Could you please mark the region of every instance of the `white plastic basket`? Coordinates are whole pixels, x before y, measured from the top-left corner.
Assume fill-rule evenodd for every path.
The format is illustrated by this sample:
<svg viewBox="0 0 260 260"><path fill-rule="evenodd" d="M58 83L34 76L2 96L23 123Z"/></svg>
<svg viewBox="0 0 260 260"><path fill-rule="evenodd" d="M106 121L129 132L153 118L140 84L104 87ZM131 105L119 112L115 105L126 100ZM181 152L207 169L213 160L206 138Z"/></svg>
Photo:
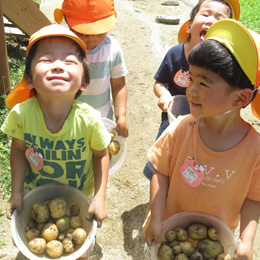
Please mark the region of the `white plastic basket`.
<svg viewBox="0 0 260 260"><path fill-rule="evenodd" d="M218 218L214 216L199 212L183 212L173 216L169 218L163 223L162 232L162 238L165 242L165 233L169 230L174 229L178 227L188 228L189 225L193 223L200 223L204 224L209 227L212 226L219 230L219 240L223 246L225 252L230 254L233 258L237 245L237 241L231 229L222 221ZM158 260L157 254L160 244L153 243L150 249L151 258L146 259L153 260ZM147 256L150 253L146 253ZM149 249L144 249L147 251Z"/></svg>
<svg viewBox="0 0 260 260"><path fill-rule="evenodd" d="M118 154L114 155L111 156L109 170L109 175L111 175L115 173L120 169L124 162L126 156L127 148L126 138L124 138L118 135L116 130L115 129L116 127L116 123L108 118L102 117L102 120L107 130L109 131L113 129L114 129L116 134L114 140L118 141L120 144L120 149Z"/></svg>
<svg viewBox="0 0 260 260"><path fill-rule="evenodd" d="M54 259L65 260L73 260L77 259L84 254L85 255L91 255L93 249L95 244L95 238L97 227L97 221L90 222L86 220L86 213L90 204L90 199L83 193L79 190L71 186L60 184L48 184L37 187L33 190L29 191L24 197L24 206L23 210L20 214L15 210L12 217L11 224L11 230L13 239L16 245L23 255L32 260L49 260L53 259L46 255L40 256L33 253L29 250L28 245L28 241L26 237L25 229L28 221L30 217L31 206L35 203L42 202L56 198L63 195L68 203L68 207L76 203L80 206L80 215L83 222L83 227L86 231L88 235L84 243L79 248L69 255L65 255Z"/></svg>

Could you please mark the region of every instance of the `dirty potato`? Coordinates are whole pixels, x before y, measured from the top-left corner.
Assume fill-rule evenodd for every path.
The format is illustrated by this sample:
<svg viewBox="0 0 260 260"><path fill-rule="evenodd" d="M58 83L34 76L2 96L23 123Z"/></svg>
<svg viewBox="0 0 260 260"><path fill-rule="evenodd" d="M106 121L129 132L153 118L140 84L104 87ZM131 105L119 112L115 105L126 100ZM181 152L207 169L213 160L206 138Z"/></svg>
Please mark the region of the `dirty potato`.
<svg viewBox="0 0 260 260"><path fill-rule="evenodd" d="M214 240L218 240L219 236L219 233L217 229L213 227L212 227L208 229L208 235L210 239Z"/></svg>
<svg viewBox="0 0 260 260"><path fill-rule="evenodd" d="M83 244L87 236L87 235L86 231L82 228L76 228L72 234L72 239L75 243L75 244L79 245Z"/></svg>
<svg viewBox="0 0 260 260"><path fill-rule="evenodd" d="M112 129L113 130L109 130L109 133L111 137L111 141L112 140L115 138L116 134L114 130Z"/></svg>
<svg viewBox="0 0 260 260"><path fill-rule="evenodd" d="M183 241L185 242L180 242L180 245L182 253L183 253L187 256L189 257L189 256L195 252L195 247L192 245L193 244L187 241Z"/></svg>
<svg viewBox="0 0 260 260"><path fill-rule="evenodd" d="M52 217L56 219L57 218L63 217L65 215L67 206L67 203L64 197L60 196L62 197L59 197L50 201L49 206L50 212Z"/></svg>
<svg viewBox="0 0 260 260"><path fill-rule="evenodd" d="M50 215L48 206L42 203L36 203L32 205L31 214L32 219L36 221L38 223L42 223L46 222L49 218L49 214Z"/></svg>
<svg viewBox="0 0 260 260"><path fill-rule="evenodd" d="M73 239L67 238L65 238L62 242L63 248L65 253L70 253L74 252L75 248L74 244L72 240Z"/></svg>
<svg viewBox="0 0 260 260"><path fill-rule="evenodd" d="M45 252L46 246L46 241L42 238L35 238L31 240L30 239L28 246L29 249L32 253L37 254L43 254Z"/></svg>
<svg viewBox="0 0 260 260"><path fill-rule="evenodd" d="M46 246L46 252L49 256L53 258L57 258L61 256L63 252L63 246L61 242L57 240L51 240L53 241L49 241Z"/></svg>
<svg viewBox="0 0 260 260"><path fill-rule="evenodd" d="M78 204L73 204L70 209L71 216L78 216L80 213L80 208Z"/></svg>
<svg viewBox="0 0 260 260"><path fill-rule="evenodd" d="M174 230L170 230L166 232L165 237L168 242L171 242L175 241L176 238L176 234Z"/></svg>
<svg viewBox="0 0 260 260"><path fill-rule="evenodd" d="M183 228L180 227L175 229L176 236L176 240L180 242L186 241L188 239L188 235L186 230Z"/></svg>
<svg viewBox="0 0 260 260"><path fill-rule="evenodd" d="M83 226L83 222L80 216L72 216L70 220L70 226L75 229Z"/></svg>
<svg viewBox="0 0 260 260"><path fill-rule="evenodd" d="M56 220L56 225L59 231L60 232L64 232L70 228L70 218L68 216L64 216Z"/></svg>
<svg viewBox="0 0 260 260"><path fill-rule="evenodd" d="M218 255L216 259L219 260L232 260L232 257L227 253L222 253Z"/></svg>
<svg viewBox="0 0 260 260"><path fill-rule="evenodd" d="M218 241L213 241L209 239L206 239L199 242L197 248L200 253L201 253L205 260L206 259L214 259L220 254L224 252L224 249L221 243L217 240Z"/></svg>
<svg viewBox="0 0 260 260"><path fill-rule="evenodd" d="M47 243L48 242L52 240L56 240L58 236L59 231L58 230L57 226L53 223L47 223L43 228L41 232L41 237L45 239Z"/></svg>
<svg viewBox="0 0 260 260"><path fill-rule="evenodd" d="M159 247L158 251L157 256L159 260L172 260L174 259L174 255L172 249L167 245L163 245Z"/></svg>
<svg viewBox="0 0 260 260"><path fill-rule="evenodd" d="M39 230L35 228L33 228L29 229L26 233L26 237L28 241L29 241L35 238L40 238L40 232Z"/></svg>
<svg viewBox="0 0 260 260"><path fill-rule="evenodd" d="M115 155L118 154L118 153L120 149L120 143L118 141L114 140L112 140L108 146L108 150L111 155Z"/></svg>
<svg viewBox="0 0 260 260"><path fill-rule="evenodd" d="M207 238L207 231L208 231L206 226L202 224L198 223L194 223L196 224L191 224L188 228L188 236L193 239L196 240L202 240Z"/></svg>

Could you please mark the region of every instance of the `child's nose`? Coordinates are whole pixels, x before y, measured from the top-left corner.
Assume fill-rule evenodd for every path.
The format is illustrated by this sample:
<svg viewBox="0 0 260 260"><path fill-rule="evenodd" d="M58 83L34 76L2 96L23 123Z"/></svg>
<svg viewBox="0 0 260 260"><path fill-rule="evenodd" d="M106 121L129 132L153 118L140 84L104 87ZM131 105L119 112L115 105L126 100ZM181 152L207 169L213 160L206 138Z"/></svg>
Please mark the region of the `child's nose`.
<svg viewBox="0 0 260 260"><path fill-rule="evenodd" d="M64 69L63 65L64 66L63 62L60 60L55 60L52 64L52 65L51 69L54 70L63 70Z"/></svg>

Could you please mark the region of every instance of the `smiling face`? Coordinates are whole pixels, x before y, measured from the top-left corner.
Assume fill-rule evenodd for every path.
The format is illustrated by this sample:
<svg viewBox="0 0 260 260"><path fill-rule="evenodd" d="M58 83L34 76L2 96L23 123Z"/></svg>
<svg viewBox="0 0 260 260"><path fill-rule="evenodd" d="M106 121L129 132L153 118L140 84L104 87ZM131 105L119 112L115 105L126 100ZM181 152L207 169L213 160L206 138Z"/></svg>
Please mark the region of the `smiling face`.
<svg viewBox="0 0 260 260"><path fill-rule="evenodd" d="M213 117L222 115L228 111L234 109L233 105L237 99L239 90L232 90L229 84L219 76L217 74L203 68L192 65L190 65L190 81L186 93L190 106L190 111L192 115L196 118L209 117Z"/></svg>
<svg viewBox="0 0 260 260"><path fill-rule="evenodd" d="M228 6L220 2L209 0L202 3L198 12L195 16L193 21L192 22L188 27L187 32L191 34L190 43L191 41L193 45L195 45L200 42L203 41L207 31L212 24L221 19L230 18L231 18L231 14L229 11Z"/></svg>
<svg viewBox="0 0 260 260"><path fill-rule="evenodd" d="M88 84L83 82L83 66L79 58L80 53L79 48L72 40L64 37L48 37L50 38L45 38L39 41L33 58L31 64L31 77L27 76L26 79L28 88L35 88L37 92L37 97L53 97L57 96L62 97L74 98L79 89L84 90Z"/></svg>

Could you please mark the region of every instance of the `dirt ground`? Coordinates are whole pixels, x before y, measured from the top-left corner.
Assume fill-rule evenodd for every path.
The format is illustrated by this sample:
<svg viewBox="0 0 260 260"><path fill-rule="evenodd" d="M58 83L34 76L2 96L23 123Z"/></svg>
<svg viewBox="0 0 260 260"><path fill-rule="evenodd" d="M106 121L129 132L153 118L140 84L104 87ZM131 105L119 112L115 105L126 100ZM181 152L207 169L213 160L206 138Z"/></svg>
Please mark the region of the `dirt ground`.
<svg viewBox="0 0 260 260"><path fill-rule="evenodd" d="M169 15L179 17L181 25L189 16L192 0L181 1L179 6L164 6L157 0L114 0L118 16L116 25L111 34L120 42L129 71L126 78L128 89L128 108L127 115L129 127L129 135L127 139L128 149L126 159L121 169L109 178L107 193L108 216L103 225L98 231L96 237L96 245L90 260L125 260L129 259L140 260L145 259L144 252L144 238L141 228L149 197L149 181L143 176L142 171L147 159L147 151L154 141L160 122L160 111L157 105L157 100L153 92L153 77L164 55L170 46L177 44L176 38L180 25L167 25L154 22L157 15ZM0 258L4 260L22 260L26 259L13 244L10 232L10 222L4 219L0 229L8 245L1 247ZM59 0L44 0L41 9L52 21L52 11ZM260 228L258 228L258 234L254 244L254 259L260 259ZM244 117L256 126L260 130L259 122L255 121L248 108L244 112ZM0 202L0 208L5 208L5 202Z"/></svg>

